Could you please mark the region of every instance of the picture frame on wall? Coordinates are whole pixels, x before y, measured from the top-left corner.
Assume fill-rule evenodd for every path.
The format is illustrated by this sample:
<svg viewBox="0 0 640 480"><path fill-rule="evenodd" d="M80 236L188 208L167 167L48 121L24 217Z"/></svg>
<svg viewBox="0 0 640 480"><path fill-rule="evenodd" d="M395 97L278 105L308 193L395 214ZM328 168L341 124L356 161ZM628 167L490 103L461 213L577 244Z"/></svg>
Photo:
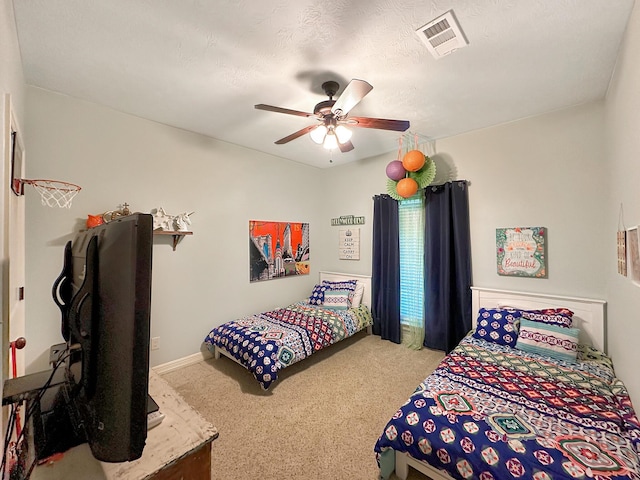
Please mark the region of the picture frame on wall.
<svg viewBox="0 0 640 480"><path fill-rule="evenodd" d="M626 230L617 230L617 259L618 273L626 277L627 275L627 264L626 241Z"/></svg>
<svg viewBox="0 0 640 480"><path fill-rule="evenodd" d="M539 278L547 278L546 247L546 227L512 227L510 228L496 228L496 245L497 271L498 275Z"/></svg>
<svg viewBox="0 0 640 480"><path fill-rule="evenodd" d="M301 275L308 275L310 271L309 223L249 220L250 269L250 282L254 282Z"/></svg>
<svg viewBox="0 0 640 480"><path fill-rule="evenodd" d="M639 227L637 226L627 229L626 236L626 249L628 253L627 264L628 274L634 284L640 287L640 255L639 232Z"/></svg>

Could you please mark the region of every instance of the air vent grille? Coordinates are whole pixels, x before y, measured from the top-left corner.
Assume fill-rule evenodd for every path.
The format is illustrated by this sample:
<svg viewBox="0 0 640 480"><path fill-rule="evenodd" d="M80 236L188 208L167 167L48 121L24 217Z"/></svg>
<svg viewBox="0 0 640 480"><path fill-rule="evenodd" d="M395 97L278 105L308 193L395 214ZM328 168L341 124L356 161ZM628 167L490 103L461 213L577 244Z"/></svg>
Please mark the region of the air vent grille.
<svg viewBox="0 0 640 480"><path fill-rule="evenodd" d="M430 39L441 33L450 29L450 25L446 18L433 25L426 29L424 33L428 39Z"/></svg>
<svg viewBox="0 0 640 480"><path fill-rule="evenodd" d="M417 35L425 44L434 57L437 59L447 55L460 48L467 47L468 43L459 25L456 20L452 10L451 10L416 30Z"/></svg>

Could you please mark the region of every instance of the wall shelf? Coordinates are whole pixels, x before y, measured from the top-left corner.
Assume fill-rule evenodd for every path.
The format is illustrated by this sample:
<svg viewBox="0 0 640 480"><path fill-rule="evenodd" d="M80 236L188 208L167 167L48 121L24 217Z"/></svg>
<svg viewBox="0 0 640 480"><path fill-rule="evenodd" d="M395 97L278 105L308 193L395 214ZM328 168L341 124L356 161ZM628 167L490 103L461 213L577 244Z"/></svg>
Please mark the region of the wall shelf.
<svg viewBox="0 0 640 480"><path fill-rule="evenodd" d="M173 238L173 250L175 251L178 244L183 238L185 236L189 235L193 235L193 232L189 231L172 231L158 230L154 230L153 233L155 235L171 235Z"/></svg>

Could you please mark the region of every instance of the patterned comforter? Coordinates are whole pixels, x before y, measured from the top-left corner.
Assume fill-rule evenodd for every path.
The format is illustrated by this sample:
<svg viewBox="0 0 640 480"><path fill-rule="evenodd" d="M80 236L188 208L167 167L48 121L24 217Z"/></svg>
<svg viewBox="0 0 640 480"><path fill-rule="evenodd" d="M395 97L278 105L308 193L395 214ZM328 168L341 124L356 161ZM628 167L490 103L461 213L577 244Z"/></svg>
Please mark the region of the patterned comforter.
<svg viewBox="0 0 640 480"><path fill-rule="evenodd" d="M393 468L393 450L407 452L413 457L424 461L458 479L522 479L553 480L582 478L607 479L640 478L640 427L624 385L615 376L609 358L590 347L581 346L577 363L569 363L476 339L469 335L444 359L432 375L426 378L388 423L375 446L375 450L382 476L386 477Z"/></svg>
<svg viewBox="0 0 640 480"><path fill-rule="evenodd" d="M215 346L222 347L250 371L265 390L278 378L278 371L309 356L319 350L351 336L373 323L369 309L364 305L346 310L327 309L304 302L299 302L286 307L249 316L223 324L211 330L205 339L205 343L212 352Z"/></svg>

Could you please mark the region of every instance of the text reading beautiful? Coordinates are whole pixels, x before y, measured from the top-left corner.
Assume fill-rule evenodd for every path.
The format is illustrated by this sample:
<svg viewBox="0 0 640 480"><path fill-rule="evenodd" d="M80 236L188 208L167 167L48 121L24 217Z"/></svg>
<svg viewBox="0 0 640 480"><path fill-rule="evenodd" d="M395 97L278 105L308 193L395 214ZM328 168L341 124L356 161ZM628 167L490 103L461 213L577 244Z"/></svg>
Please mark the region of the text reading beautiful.
<svg viewBox="0 0 640 480"><path fill-rule="evenodd" d="M544 228L540 227L521 227L513 228L497 229L496 233L497 253L497 261L498 273L501 275L509 275L535 277L546 277L546 270L544 254Z"/></svg>

